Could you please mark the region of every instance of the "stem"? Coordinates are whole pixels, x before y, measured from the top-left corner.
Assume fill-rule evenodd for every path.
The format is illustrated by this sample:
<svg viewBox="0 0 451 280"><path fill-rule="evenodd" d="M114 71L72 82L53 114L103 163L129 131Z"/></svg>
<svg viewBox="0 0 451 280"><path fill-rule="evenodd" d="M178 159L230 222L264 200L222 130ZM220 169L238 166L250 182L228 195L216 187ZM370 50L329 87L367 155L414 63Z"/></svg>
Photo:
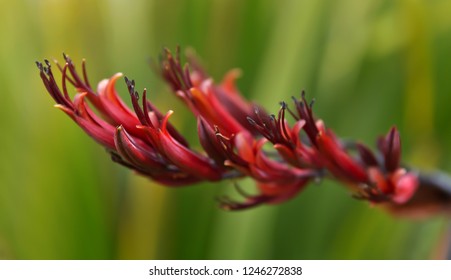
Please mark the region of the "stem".
<svg viewBox="0 0 451 280"><path fill-rule="evenodd" d="M396 214L410 216L414 218L422 218L429 217L432 215L443 214L447 215L451 214L451 176L441 171L422 172L414 169L409 171L418 175L419 185L412 198L406 204L392 204L388 207Z"/></svg>
<svg viewBox="0 0 451 280"><path fill-rule="evenodd" d="M435 188L439 190L451 198L451 176L448 174L441 171L434 171L429 173L417 171L418 176L420 184L420 186L425 186L431 188Z"/></svg>

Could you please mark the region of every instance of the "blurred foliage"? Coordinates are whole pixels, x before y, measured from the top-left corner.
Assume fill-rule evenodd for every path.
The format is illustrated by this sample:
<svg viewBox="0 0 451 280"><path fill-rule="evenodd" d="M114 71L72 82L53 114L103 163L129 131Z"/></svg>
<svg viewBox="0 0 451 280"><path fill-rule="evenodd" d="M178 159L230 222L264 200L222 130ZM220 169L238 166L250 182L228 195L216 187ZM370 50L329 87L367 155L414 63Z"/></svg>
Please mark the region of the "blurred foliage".
<svg viewBox="0 0 451 280"><path fill-rule="evenodd" d="M0 13L0 85L1 91L0 124L2 128L0 167L0 258L11 259L357 259L418 259L439 258L447 230L445 217L416 221L391 216L380 209L352 199L342 187L330 182L312 185L294 200L278 206L265 206L242 212L231 213L218 210L214 197L220 194L233 193L232 183L215 184L207 183L179 189L165 188L135 175L110 161L108 155L63 114L51 107L53 102L41 83L34 61L49 58L61 59L60 53L67 52L76 62L87 59L91 82L98 81L120 71L137 80L137 86L150 88L153 100L164 111L175 107L174 123L196 144L194 120L150 69L146 60L158 57L162 47L190 47L196 51L206 67L218 82L229 68L240 67L244 74L238 83L245 96L262 104L270 111L276 112L279 102L306 89L309 98L317 98L316 113L341 136L360 139L370 145L394 123L400 128L404 147L404 160L423 168L451 169L451 130L449 126L451 99L451 81L448 76L451 65L451 0L359 0L275 1L232 0L198 1L19 0L2 2ZM252 182L245 179L240 185L250 187ZM126 95L122 84L119 89Z"/></svg>

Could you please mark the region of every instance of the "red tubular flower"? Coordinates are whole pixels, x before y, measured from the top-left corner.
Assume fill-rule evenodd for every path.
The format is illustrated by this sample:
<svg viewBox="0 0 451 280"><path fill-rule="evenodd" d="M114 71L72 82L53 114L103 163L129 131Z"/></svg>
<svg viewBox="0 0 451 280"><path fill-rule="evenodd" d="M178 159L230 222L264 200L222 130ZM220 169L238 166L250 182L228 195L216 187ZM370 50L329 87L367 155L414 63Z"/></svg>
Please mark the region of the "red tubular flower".
<svg viewBox="0 0 451 280"><path fill-rule="evenodd" d="M92 89L88 80L84 60L82 64L82 75L79 75L69 57L64 55L65 62L63 66L56 64L62 74L61 88L56 82L49 62L37 63L45 87L57 104L55 106L65 112L91 137L107 149L113 160L159 183L170 186L183 186L202 181L211 181L248 176L255 180L257 193L252 195L246 193L237 187L237 191L244 197L242 202L233 201L226 197L221 198L221 207L232 210L243 209L264 203L273 204L282 202L292 198L310 182L328 176L342 182L350 187L356 197L376 203L384 202L393 205L402 205L409 202L415 194L419 184L418 175L400 166L401 145L398 131L394 126L385 137L381 137L378 142L380 156L375 155L370 149L359 143L351 146L356 150L358 157L353 156L339 138L319 120L315 119L312 108L314 102L308 103L303 92L299 100L294 98L294 111L283 101L277 115L270 115L262 108L243 99L235 86L235 80L239 74L236 70L229 72L220 84L216 85L194 61L192 71L187 64L183 68L178 53L175 57L165 49L165 57L161 62L161 75L197 118L197 131L204 153L193 150L185 139L168 120L173 111L163 114L148 100L146 90L140 96L135 89L135 81L125 78L132 105L131 109L122 101L115 89L116 82L123 76L119 73L100 82L96 90ZM72 100L67 89L67 83L74 85L76 93ZM286 115L291 115L295 120L291 126Z"/></svg>
<svg viewBox="0 0 451 280"><path fill-rule="evenodd" d="M161 75L171 87L176 94L189 108L195 116L200 117L211 126L216 126L220 129L222 133L228 137L239 132L248 131L249 125L246 118L250 115L253 110L254 106L244 100L236 89L234 82L237 77L237 71L231 71L220 85L215 85L210 77L205 76L205 72L197 66L193 72L189 71L188 65L182 68L179 55L179 50L177 50L177 55L174 57L169 50L165 49L166 59L161 62Z"/></svg>
<svg viewBox="0 0 451 280"><path fill-rule="evenodd" d="M85 64L83 63L84 78L81 79L69 57L65 56L66 64L62 67L58 65L62 73L62 92L58 86L51 69L51 64L47 61L45 66L37 62L43 82L50 94L57 103L56 107L60 108L65 112L90 136L105 147L112 154L113 160L157 181L167 185L176 186L190 184L203 180L215 181L221 179L226 172L218 167L212 160L189 149L186 141L168 121L170 113L163 117L147 99L144 91L142 109L138 103L138 94L134 90L134 82L126 79L134 108L134 112L127 107L117 94L114 87L116 81L122 74L116 74L111 79L101 81L96 92L90 86L86 76ZM71 83L75 88L77 92L73 100L70 99L66 86L67 82ZM86 97L103 118L94 114L89 106L85 101Z"/></svg>
<svg viewBox="0 0 451 280"><path fill-rule="evenodd" d="M267 140L265 139L254 140L250 143L243 134L239 133L231 138L227 138L220 134L218 135L221 142L227 155L226 165L234 168L244 174L251 177L257 181L257 186L260 194L256 196L245 195L246 200L242 203L232 202L227 199L222 199L222 206L227 209L243 209L253 206L262 202L269 203L279 203L291 198L305 186L309 180L318 175L316 170L304 169L271 159L266 154L263 147Z"/></svg>

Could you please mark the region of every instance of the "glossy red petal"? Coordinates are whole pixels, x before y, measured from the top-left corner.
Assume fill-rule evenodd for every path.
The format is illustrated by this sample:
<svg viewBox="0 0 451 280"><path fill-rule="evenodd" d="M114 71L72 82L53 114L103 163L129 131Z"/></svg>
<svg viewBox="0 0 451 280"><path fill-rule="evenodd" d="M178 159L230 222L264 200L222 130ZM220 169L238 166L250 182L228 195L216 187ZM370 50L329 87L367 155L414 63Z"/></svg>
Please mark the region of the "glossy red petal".
<svg viewBox="0 0 451 280"><path fill-rule="evenodd" d="M152 148L143 142L138 139L133 139L133 137L127 133L123 127L119 126L116 131L114 138L115 143L118 153L123 157L132 164L136 166L141 170L145 171L148 173L154 173L158 171L166 168L165 164L159 156L155 152Z"/></svg>
<svg viewBox="0 0 451 280"><path fill-rule="evenodd" d="M234 138L233 137L234 145L237 150L238 154L241 158L249 163L253 163L255 160L254 147L252 146L252 142L247 138L244 132L239 132L241 133L236 134Z"/></svg>
<svg viewBox="0 0 451 280"><path fill-rule="evenodd" d="M166 172L168 173L164 173L142 174L145 176L149 176L153 180L163 185L171 187L181 187L193 184L201 181L203 180L190 174L182 173L183 172L177 173L170 173Z"/></svg>
<svg viewBox="0 0 451 280"><path fill-rule="evenodd" d="M220 144L217 139L217 137L215 133L208 123L201 117L198 117L197 123L198 125L198 134L200 142L203 148L210 158L211 158L221 167L224 163L226 157Z"/></svg>
<svg viewBox="0 0 451 280"><path fill-rule="evenodd" d="M199 112L210 124L219 126L221 130L227 132L228 136L245 130L235 118L235 116L231 115L224 106L217 98L214 94L214 89L210 81L207 81L202 84L201 89L197 88L191 88L190 91L196 107L199 111Z"/></svg>
<svg viewBox="0 0 451 280"><path fill-rule="evenodd" d="M246 101L242 96L236 87L235 80L241 75L241 71L238 69L233 69L226 74L223 80L219 86L214 88L214 93L218 99L230 115L234 117L243 127L249 130L252 130L252 127L247 120L247 117L252 115L254 105Z"/></svg>
<svg viewBox="0 0 451 280"><path fill-rule="evenodd" d="M104 112L103 112L109 120L110 118L115 126L122 125L133 135L144 136L142 130L138 130L136 126L141 124L135 113L132 112L124 103L117 94L115 87L116 81L123 75L120 73L116 74L108 80L105 80L99 83L99 98L102 104Z"/></svg>
<svg viewBox="0 0 451 280"><path fill-rule="evenodd" d="M285 184L281 185L277 183L258 183L257 185L261 192L266 196L271 197L266 203L272 204L276 204L281 203L293 198L305 187L308 182L308 179L302 179L300 180L294 181L289 184Z"/></svg>
<svg viewBox="0 0 451 280"><path fill-rule="evenodd" d="M291 130L291 141L297 146L301 145L302 144L300 140L300 133L302 129L305 125L305 120L300 120L296 122Z"/></svg>
<svg viewBox="0 0 451 280"><path fill-rule="evenodd" d="M173 114L171 110L166 116L162 124L162 128L160 132L160 141L162 149L167 158L171 160L171 162L182 170L197 177L214 181L220 180L222 175L220 169L213 164L209 159L201 155L195 153L178 142L169 134L166 128L166 124L170 115Z"/></svg>
<svg viewBox="0 0 451 280"><path fill-rule="evenodd" d="M70 116L89 136L102 145L111 150L115 150L114 138L114 134L107 130L99 126L90 119L86 119L76 115L73 111L66 107L59 104L54 106L60 109Z"/></svg>
<svg viewBox="0 0 451 280"><path fill-rule="evenodd" d="M290 167L283 163L270 159L266 156L262 150L258 150L260 151L256 155L256 160L255 165L266 173L269 178L273 181L289 183L293 181L297 180L301 178L306 178L314 176L314 171L307 169L302 169Z"/></svg>
<svg viewBox="0 0 451 280"><path fill-rule="evenodd" d="M282 157L283 159L289 163L294 166L299 166L299 162L298 162L296 154L290 149L285 146L281 144L275 144L274 147Z"/></svg>
<svg viewBox="0 0 451 280"><path fill-rule="evenodd" d="M335 141L325 133L320 133L317 138L317 144L320 151L325 157L329 161L333 164L335 168L340 174L335 174L352 182L368 182L368 176L364 168L357 163L347 154L343 151Z"/></svg>
<svg viewBox="0 0 451 280"><path fill-rule="evenodd" d="M384 175L379 168L375 167L371 167L369 168L368 169L368 176L369 174L371 184L375 186L381 193L386 194L391 194L393 191L393 185L389 182L388 182L386 177Z"/></svg>

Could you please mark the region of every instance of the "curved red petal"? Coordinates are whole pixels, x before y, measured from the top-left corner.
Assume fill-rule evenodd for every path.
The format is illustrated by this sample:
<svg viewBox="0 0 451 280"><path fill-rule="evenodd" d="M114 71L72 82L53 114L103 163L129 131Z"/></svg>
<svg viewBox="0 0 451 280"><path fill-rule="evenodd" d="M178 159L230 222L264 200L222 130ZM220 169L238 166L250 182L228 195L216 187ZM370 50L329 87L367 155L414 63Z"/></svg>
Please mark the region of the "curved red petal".
<svg viewBox="0 0 451 280"><path fill-rule="evenodd" d="M168 133L166 126L169 116L173 113L170 111L166 116L162 123L162 127L160 133L160 141L161 147L164 153L171 162L182 170L200 178L215 181L221 179L222 175L220 169L217 167L207 158L195 153L179 143Z"/></svg>
<svg viewBox="0 0 451 280"><path fill-rule="evenodd" d="M295 197L299 191L300 191L305 187L309 180L307 179L298 180L291 182L293 183L281 185L277 183L258 183L258 187L263 195L271 197L266 203L272 204L276 204L284 202Z"/></svg>
<svg viewBox="0 0 451 280"><path fill-rule="evenodd" d="M198 129L198 134L200 142L203 148L210 158L212 158L219 166L223 165L226 158L222 149L218 141L215 133L209 125L202 117L198 117L197 123Z"/></svg>
<svg viewBox="0 0 451 280"><path fill-rule="evenodd" d="M154 173L160 170L165 169L165 165L152 148L146 144L141 141L138 141L128 134L125 129L121 126L119 126L116 131L114 138L115 144L118 152L122 156L128 161L132 164L137 166L141 170L145 171L149 173Z"/></svg>
<svg viewBox="0 0 451 280"><path fill-rule="evenodd" d="M119 73L107 80L102 81L99 85L99 98L103 107L104 113L107 119L109 119L114 126L123 125L132 135L144 136L143 131L137 128L136 126L141 124L135 113L132 112L124 103L117 94L115 87L116 81L123 75Z"/></svg>
<svg viewBox="0 0 451 280"><path fill-rule="evenodd" d="M331 137L324 133L320 133L317 138L316 142L320 151L335 167L335 169L341 174L335 174L348 180L358 182L368 182L368 176L364 168L354 161L349 155L345 153Z"/></svg>
<svg viewBox="0 0 451 280"><path fill-rule="evenodd" d="M111 150L115 150L115 147L113 133L99 126L91 120L83 118L74 113L73 111L66 107L58 104L54 106L60 109L70 116L89 136L102 145Z"/></svg>

